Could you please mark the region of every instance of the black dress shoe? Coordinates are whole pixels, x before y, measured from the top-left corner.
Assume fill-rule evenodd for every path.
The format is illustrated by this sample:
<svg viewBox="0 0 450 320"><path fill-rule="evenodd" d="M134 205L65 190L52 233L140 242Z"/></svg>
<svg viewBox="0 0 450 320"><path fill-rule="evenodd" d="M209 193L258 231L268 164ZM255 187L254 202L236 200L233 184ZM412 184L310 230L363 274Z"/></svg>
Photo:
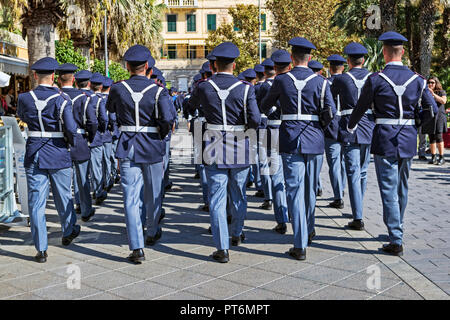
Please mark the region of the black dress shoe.
<svg viewBox="0 0 450 320"><path fill-rule="evenodd" d="M161 238L162 234L162 231L160 230L158 230L154 237L147 237L145 241L145 244L151 246L155 245L157 241Z"/></svg>
<svg viewBox="0 0 450 320"><path fill-rule="evenodd" d="M200 208L202 211L209 212L209 205L206 204L200 207Z"/></svg>
<svg viewBox="0 0 450 320"><path fill-rule="evenodd" d="M228 250L217 250L219 251L215 251L212 255L212 258L217 261L221 263L227 263L229 260L229 255Z"/></svg>
<svg viewBox="0 0 450 320"><path fill-rule="evenodd" d="M173 183L171 182L169 182L169 184L165 186L164 190L167 191L172 189Z"/></svg>
<svg viewBox="0 0 450 320"><path fill-rule="evenodd" d="M335 208L338 209L343 209L344 207L344 201L341 199L337 199L339 200L334 200L333 202L329 203L329 207Z"/></svg>
<svg viewBox="0 0 450 320"><path fill-rule="evenodd" d="M305 260L306 258L306 249L295 248L291 248L287 253L292 257L296 259L297 260Z"/></svg>
<svg viewBox="0 0 450 320"><path fill-rule="evenodd" d="M97 205L101 205L99 204L103 203L103 201L107 198L107 194L105 194L100 197L96 198L95 203Z"/></svg>
<svg viewBox="0 0 450 320"><path fill-rule="evenodd" d="M84 222L88 222L91 218L92 217L95 215L95 209L94 207L91 211L91 213L87 216L86 217L82 216L81 219Z"/></svg>
<svg viewBox="0 0 450 320"><path fill-rule="evenodd" d="M311 245L312 243L313 238L316 236L315 230L313 230L308 236L308 245Z"/></svg>
<svg viewBox="0 0 450 320"><path fill-rule="evenodd" d="M79 225L75 225L72 232L69 236L65 237L62 238L62 245L67 246L80 234L81 227Z"/></svg>
<svg viewBox="0 0 450 320"><path fill-rule="evenodd" d="M317 198L318 197L321 197L323 193L323 190L322 189L318 189L316 193Z"/></svg>
<svg viewBox="0 0 450 320"><path fill-rule="evenodd" d="M227 223L228 225L232 223L232 216L231 215L227 215Z"/></svg>
<svg viewBox="0 0 450 320"><path fill-rule="evenodd" d="M246 186L247 188L251 188L253 184L253 182L249 181Z"/></svg>
<svg viewBox="0 0 450 320"><path fill-rule="evenodd" d="M48 260L46 259L47 257L47 252L45 251L38 251L35 257L34 258L36 262L40 263L44 263Z"/></svg>
<svg viewBox="0 0 450 320"><path fill-rule="evenodd" d="M274 231L280 234L285 234L287 232L287 228L286 223L278 223L276 227L272 229Z"/></svg>
<svg viewBox="0 0 450 320"><path fill-rule="evenodd" d="M263 190L258 190L255 194L254 196L257 197L264 198L265 196L265 195Z"/></svg>
<svg viewBox="0 0 450 320"><path fill-rule="evenodd" d="M433 154L429 162L427 163L430 164L437 164L437 159L438 155L437 154Z"/></svg>
<svg viewBox="0 0 450 320"><path fill-rule="evenodd" d="M382 250L387 253L397 256L402 256L403 254L403 246L390 243L388 244L383 245Z"/></svg>
<svg viewBox="0 0 450 320"><path fill-rule="evenodd" d="M162 207L160 217L158 221L158 223L162 223L160 222L165 218L166 214L165 213L165 209L163 208Z"/></svg>
<svg viewBox="0 0 450 320"><path fill-rule="evenodd" d="M115 182L116 184L120 182L120 177L118 174L114 180L114 184Z"/></svg>
<svg viewBox="0 0 450 320"><path fill-rule="evenodd" d="M200 179L200 176L198 172L197 172L194 177L194 179Z"/></svg>
<svg viewBox="0 0 450 320"><path fill-rule="evenodd" d="M208 233L211 234L212 234L212 232L211 225L208 229Z"/></svg>
<svg viewBox="0 0 450 320"><path fill-rule="evenodd" d="M135 249L137 250L133 250L133 252L126 258L131 262L132 262L136 264L140 264L141 262L145 260L145 255L143 249Z"/></svg>
<svg viewBox="0 0 450 320"><path fill-rule="evenodd" d="M259 207L266 210L270 210L274 207L273 206L272 200L264 200L263 204Z"/></svg>
<svg viewBox="0 0 450 320"><path fill-rule="evenodd" d="M348 227L353 230L357 230L359 231L364 230L364 222L361 220L354 220L348 223Z"/></svg>
<svg viewBox="0 0 450 320"><path fill-rule="evenodd" d="M75 205L75 210L76 214L81 214L81 209L80 205L76 204L78 205Z"/></svg>
<svg viewBox="0 0 450 320"><path fill-rule="evenodd" d="M441 155L439 155L436 161L436 165L441 165L445 164L445 160L443 156Z"/></svg>
<svg viewBox="0 0 450 320"><path fill-rule="evenodd" d="M241 234L242 235L235 237L237 236L232 236L232 238L231 242L232 246L237 246L241 244L241 241L242 243L245 239L245 235L243 231Z"/></svg>

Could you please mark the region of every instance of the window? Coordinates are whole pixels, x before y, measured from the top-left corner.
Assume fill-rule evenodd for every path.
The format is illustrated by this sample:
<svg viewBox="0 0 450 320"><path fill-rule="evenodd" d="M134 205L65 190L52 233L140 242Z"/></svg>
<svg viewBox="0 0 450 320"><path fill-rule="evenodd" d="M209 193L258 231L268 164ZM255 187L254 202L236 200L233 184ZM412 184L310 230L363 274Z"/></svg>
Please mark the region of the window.
<svg viewBox="0 0 450 320"><path fill-rule="evenodd" d="M197 57L197 46L188 46L187 49L187 58L190 59L196 59Z"/></svg>
<svg viewBox="0 0 450 320"><path fill-rule="evenodd" d="M168 58L171 59L176 59L177 57L176 45L168 45Z"/></svg>
<svg viewBox="0 0 450 320"><path fill-rule="evenodd" d="M168 32L176 32L176 29L177 15L173 14L169 14L171 15L167 15L167 28Z"/></svg>
<svg viewBox="0 0 450 320"><path fill-rule="evenodd" d="M196 15L194 14L188 14L186 15L187 27L187 31L190 32L195 32L196 30Z"/></svg>
<svg viewBox="0 0 450 320"><path fill-rule="evenodd" d="M261 18L262 28L261 26L262 31L266 31L266 14L261 14Z"/></svg>
<svg viewBox="0 0 450 320"><path fill-rule="evenodd" d="M261 43L261 56L262 58L266 58L267 56L267 43Z"/></svg>
<svg viewBox="0 0 450 320"><path fill-rule="evenodd" d="M234 31L240 31L240 22L236 22L235 20L234 25L233 29L234 27Z"/></svg>
<svg viewBox="0 0 450 320"><path fill-rule="evenodd" d="M215 31L216 29L216 14L208 14L207 17L207 31Z"/></svg>

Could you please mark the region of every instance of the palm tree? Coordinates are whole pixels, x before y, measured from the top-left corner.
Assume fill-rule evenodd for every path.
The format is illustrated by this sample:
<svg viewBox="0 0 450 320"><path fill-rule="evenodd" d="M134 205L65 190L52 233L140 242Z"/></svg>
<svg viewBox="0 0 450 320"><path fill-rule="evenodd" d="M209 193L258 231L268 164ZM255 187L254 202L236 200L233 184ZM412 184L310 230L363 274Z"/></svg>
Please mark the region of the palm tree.
<svg viewBox="0 0 450 320"><path fill-rule="evenodd" d="M420 54L421 58L420 63L420 73L427 78L430 74L430 70L432 53L434 42L434 30L436 18L437 11L436 0L421 0L420 7L419 24L421 28L421 33Z"/></svg>
<svg viewBox="0 0 450 320"><path fill-rule="evenodd" d="M380 0L379 3L381 11L381 19L382 31L384 32L389 31L396 30L396 19L397 5L399 1L400 0Z"/></svg>

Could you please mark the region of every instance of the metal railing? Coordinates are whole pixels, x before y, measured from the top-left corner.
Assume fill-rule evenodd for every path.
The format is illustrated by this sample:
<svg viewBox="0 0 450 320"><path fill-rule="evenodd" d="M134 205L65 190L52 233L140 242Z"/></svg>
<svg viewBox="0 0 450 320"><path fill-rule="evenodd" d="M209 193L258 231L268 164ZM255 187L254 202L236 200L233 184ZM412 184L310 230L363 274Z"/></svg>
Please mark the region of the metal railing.
<svg viewBox="0 0 450 320"><path fill-rule="evenodd" d="M198 0L165 0L165 5L169 7L198 7Z"/></svg>

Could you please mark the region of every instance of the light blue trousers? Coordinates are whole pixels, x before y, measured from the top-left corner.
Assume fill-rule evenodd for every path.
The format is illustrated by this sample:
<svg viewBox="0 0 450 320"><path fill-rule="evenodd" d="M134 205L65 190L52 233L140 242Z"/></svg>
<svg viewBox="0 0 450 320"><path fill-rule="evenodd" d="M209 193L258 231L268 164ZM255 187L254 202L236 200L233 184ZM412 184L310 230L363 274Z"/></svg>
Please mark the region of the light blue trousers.
<svg viewBox="0 0 450 320"><path fill-rule="evenodd" d="M333 190L334 200L339 200L343 199L343 193L345 186L346 177L345 176L345 168L341 151L341 143L329 138L325 138L325 151L327 163L329 168L329 172L330 182Z"/></svg>
<svg viewBox="0 0 450 320"><path fill-rule="evenodd" d="M102 145L97 147L91 147L90 169L91 181L94 193L97 199L98 198L105 195L107 193L103 189L103 173L102 169L103 155L103 151L104 147Z"/></svg>
<svg viewBox="0 0 450 320"><path fill-rule="evenodd" d="M388 229L390 243L401 245L403 236L403 220L408 198L408 182L410 167L411 169L412 158L402 159L374 155L376 173L382 201L383 205L383 220Z"/></svg>
<svg viewBox="0 0 450 320"><path fill-rule="evenodd" d="M103 146L103 155L102 168L103 184L104 188L106 188L112 184L114 184L111 173L112 172L111 165L112 145L112 143L104 143Z"/></svg>
<svg viewBox="0 0 450 320"><path fill-rule="evenodd" d="M163 162L151 164L138 164L129 159L133 156L126 159L120 159L119 164L121 175L121 185L123 190L123 194L127 232L130 250L136 250L144 247L144 243L143 228L141 218L141 189L143 193L142 196L146 213L146 218L147 236L152 237L160 230L159 219L161 211L162 194Z"/></svg>
<svg viewBox="0 0 450 320"><path fill-rule="evenodd" d="M30 167L25 168L27 181L28 193L28 207L30 218L31 230L35 248L39 251L46 251L48 247L47 231L45 214L46 202L49 192L49 187L51 186L56 209L60 219L63 237L69 236L72 232L77 219L74 210L72 195L72 182L73 168L55 169L39 169L39 161L37 153Z"/></svg>
<svg viewBox="0 0 450 320"><path fill-rule="evenodd" d="M92 199L90 193L89 170L88 171L89 165L89 159L84 161L73 161L73 165L75 169L74 174L75 177L74 182L78 187L79 203L81 211L81 215L86 217L90 215L93 209L92 206Z"/></svg>
<svg viewBox="0 0 450 320"><path fill-rule="evenodd" d="M231 232L233 236L239 237L242 233L247 209L246 186L249 174L249 167L230 169L220 169L215 165L206 165L205 167L208 183L208 188L210 204L210 212L211 226L214 244L218 250L229 250L229 235L227 221L227 194L229 191L230 201L229 209L232 216Z"/></svg>
<svg viewBox="0 0 450 320"><path fill-rule="evenodd" d="M73 186L74 200L74 204L79 205L80 205L80 198L79 189L77 181L76 172L75 164L73 164Z"/></svg>
<svg viewBox="0 0 450 320"><path fill-rule="evenodd" d="M349 187L349 196L354 220L358 220L363 219L363 202L367 181L367 172L370 161L370 144L343 144L343 150Z"/></svg>
<svg viewBox="0 0 450 320"><path fill-rule="evenodd" d="M319 171L321 159L323 159L323 155L307 154L290 154L282 153L284 175L286 186L286 194L288 209L291 216L291 220L294 234L294 248L307 248L308 234L314 230L314 210L316 199L316 191L318 183Z"/></svg>
<svg viewBox="0 0 450 320"><path fill-rule="evenodd" d="M289 219L287 207L286 194L284 178L282 158L280 154L276 159L276 161L271 161L271 167L275 172L273 175L269 175L270 181L271 183L270 188L273 195L273 200L275 219L277 223L288 223Z"/></svg>
<svg viewBox="0 0 450 320"><path fill-rule="evenodd" d="M115 180L119 173L118 174L117 165L117 161L115 157L115 154L117 149L118 139L112 141L112 151L110 159L111 163L111 171L112 179L114 179Z"/></svg>

